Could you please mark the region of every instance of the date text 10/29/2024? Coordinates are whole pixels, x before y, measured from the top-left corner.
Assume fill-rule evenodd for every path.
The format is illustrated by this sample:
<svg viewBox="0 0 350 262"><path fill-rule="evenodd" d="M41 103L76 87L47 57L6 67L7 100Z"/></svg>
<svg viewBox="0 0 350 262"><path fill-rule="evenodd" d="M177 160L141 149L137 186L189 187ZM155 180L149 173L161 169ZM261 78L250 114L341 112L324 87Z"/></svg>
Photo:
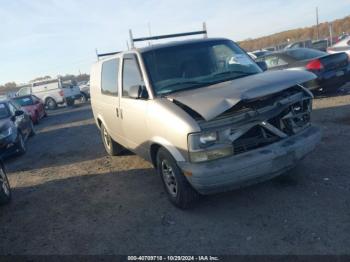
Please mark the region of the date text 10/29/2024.
<svg viewBox="0 0 350 262"><path fill-rule="evenodd" d="M127 257L128 261L166 261L164 262L171 261L220 261L219 257L213 256L129 256Z"/></svg>

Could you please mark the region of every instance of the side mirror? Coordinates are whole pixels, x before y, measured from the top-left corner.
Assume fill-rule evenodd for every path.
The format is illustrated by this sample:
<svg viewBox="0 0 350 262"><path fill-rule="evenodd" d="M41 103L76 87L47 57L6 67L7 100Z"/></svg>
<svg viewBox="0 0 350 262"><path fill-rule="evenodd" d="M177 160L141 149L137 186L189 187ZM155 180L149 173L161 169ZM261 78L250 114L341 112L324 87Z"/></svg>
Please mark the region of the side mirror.
<svg viewBox="0 0 350 262"><path fill-rule="evenodd" d="M141 98L147 99L148 98L148 94L146 88L144 86L138 85L133 85L135 86L131 86L129 90L129 94L128 94L130 98L138 99Z"/></svg>
<svg viewBox="0 0 350 262"><path fill-rule="evenodd" d="M264 71L267 71L268 69L267 65L265 61L260 61L256 62L259 67Z"/></svg>
<svg viewBox="0 0 350 262"><path fill-rule="evenodd" d="M24 111L20 110L16 110L15 113L14 117L15 115L15 117L24 115Z"/></svg>

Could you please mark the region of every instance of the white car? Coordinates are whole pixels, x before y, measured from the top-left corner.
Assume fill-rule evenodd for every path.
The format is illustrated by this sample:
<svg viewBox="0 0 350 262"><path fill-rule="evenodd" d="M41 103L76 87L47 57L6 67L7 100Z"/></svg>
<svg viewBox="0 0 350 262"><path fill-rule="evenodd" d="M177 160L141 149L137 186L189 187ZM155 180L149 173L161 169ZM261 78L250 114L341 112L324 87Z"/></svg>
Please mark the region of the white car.
<svg viewBox="0 0 350 262"><path fill-rule="evenodd" d="M56 109L58 104L61 104L65 103L69 106L73 106L76 100L81 98L81 95L79 87L74 85L70 82L63 82L59 79L44 80L46 81L35 82L29 85L23 87L17 92L17 96L22 96L32 94L38 97L44 101L45 105L48 109Z"/></svg>
<svg viewBox="0 0 350 262"><path fill-rule="evenodd" d="M348 36L334 45L328 48L327 51L327 52L331 54L335 53L344 52L349 56L349 60L350 58L350 36Z"/></svg>

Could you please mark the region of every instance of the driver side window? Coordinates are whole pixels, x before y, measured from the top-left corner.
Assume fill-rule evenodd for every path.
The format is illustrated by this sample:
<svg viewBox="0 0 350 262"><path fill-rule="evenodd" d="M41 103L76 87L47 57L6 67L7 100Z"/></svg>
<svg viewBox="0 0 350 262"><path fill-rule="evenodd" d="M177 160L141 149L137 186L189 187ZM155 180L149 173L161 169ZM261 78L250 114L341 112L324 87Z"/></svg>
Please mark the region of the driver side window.
<svg viewBox="0 0 350 262"><path fill-rule="evenodd" d="M131 54L132 55L128 54L124 56L123 63L123 73L122 96L125 97L129 97L129 92L131 87L136 86L144 86L144 84L139 65L137 61L137 57L135 55Z"/></svg>

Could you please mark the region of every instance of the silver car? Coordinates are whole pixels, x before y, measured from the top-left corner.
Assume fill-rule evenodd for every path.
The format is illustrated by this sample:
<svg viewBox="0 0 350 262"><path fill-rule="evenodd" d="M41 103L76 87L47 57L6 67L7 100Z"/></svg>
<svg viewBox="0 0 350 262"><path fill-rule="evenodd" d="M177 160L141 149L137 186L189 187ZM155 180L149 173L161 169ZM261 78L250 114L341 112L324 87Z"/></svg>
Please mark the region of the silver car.
<svg viewBox="0 0 350 262"><path fill-rule="evenodd" d="M221 38L208 38L169 43L138 48L112 55L95 63L92 68L90 85L92 109L106 150L110 155L119 155L125 147L153 164L161 178L169 198L176 206L183 208L189 207L203 194L210 194L229 190L261 181L280 175L295 166L297 162L313 150L320 139L320 131L310 123L313 95L301 85L316 78L313 73L298 71L285 71L265 72L233 41Z"/></svg>

